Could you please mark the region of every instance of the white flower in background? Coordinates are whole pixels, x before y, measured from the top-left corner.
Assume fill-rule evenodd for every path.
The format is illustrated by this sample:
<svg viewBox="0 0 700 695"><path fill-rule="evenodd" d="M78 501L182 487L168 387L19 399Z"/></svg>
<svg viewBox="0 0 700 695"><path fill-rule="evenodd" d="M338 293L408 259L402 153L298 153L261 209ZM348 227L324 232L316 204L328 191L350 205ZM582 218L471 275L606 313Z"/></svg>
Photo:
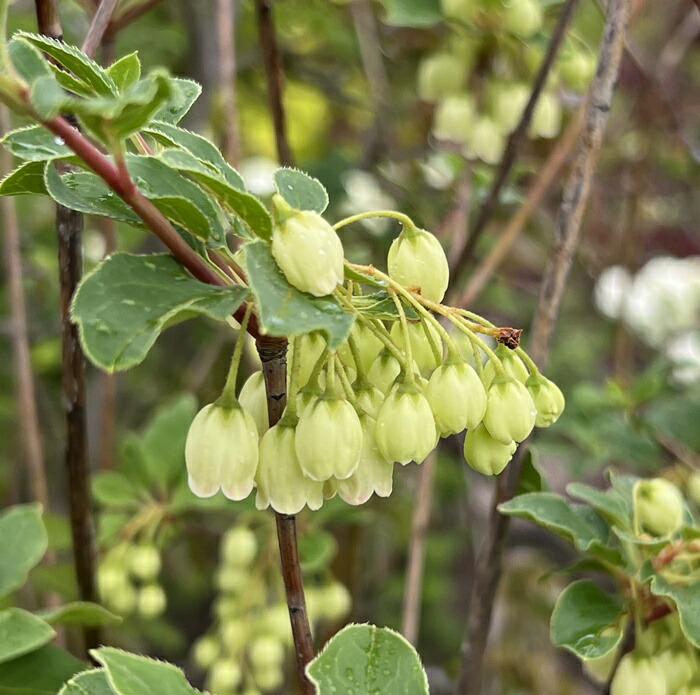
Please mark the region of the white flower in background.
<svg viewBox="0 0 700 695"><path fill-rule="evenodd" d="M345 189L347 198L341 206L342 212L348 216L367 211L392 209L396 206L394 199L383 191L375 176L368 172L356 169L352 169L345 173L341 180ZM388 218L374 218L360 221L368 230L376 234L380 234L392 223Z"/></svg>
<svg viewBox="0 0 700 695"><path fill-rule="evenodd" d="M424 179L428 185L437 190L444 190L448 188L454 180L456 172L453 159L444 154L432 154L425 162L421 162L420 165Z"/></svg>
<svg viewBox="0 0 700 695"><path fill-rule="evenodd" d="M629 272L621 266L610 266L603 271L598 278L594 291L594 297L596 305L599 311L606 316L613 319L617 319L620 315L623 303L632 285L632 278Z"/></svg>
<svg viewBox="0 0 700 695"><path fill-rule="evenodd" d="M684 333L671 341L666 348L666 354L676 365L673 371L673 376L676 381L683 384L691 384L700 381L700 333L696 331Z"/></svg>
<svg viewBox="0 0 700 695"><path fill-rule="evenodd" d="M271 196L275 191L273 176L279 165L272 160L264 157L251 157L242 161L239 166L238 170L242 177L248 190L252 193L259 196Z"/></svg>
<svg viewBox="0 0 700 695"><path fill-rule="evenodd" d="M700 296L700 256L681 258L659 256L646 263L633 278L621 266L613 266L602 272L597 281L594 294L597 307L602 313L611 318L621 318L646 344L664 351L676 365L674 376L679 382L690 383L700 380Z"/></svg>

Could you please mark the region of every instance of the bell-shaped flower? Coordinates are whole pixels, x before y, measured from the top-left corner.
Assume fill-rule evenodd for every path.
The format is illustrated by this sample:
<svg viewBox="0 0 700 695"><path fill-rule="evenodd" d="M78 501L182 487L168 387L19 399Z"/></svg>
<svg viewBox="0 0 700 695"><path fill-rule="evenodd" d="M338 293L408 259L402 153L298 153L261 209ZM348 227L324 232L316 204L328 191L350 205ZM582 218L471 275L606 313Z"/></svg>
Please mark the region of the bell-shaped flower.
<svg viewBox="0 0 700 695"><path fill-rule="evenodd" d="M443 350L441 338L435 327L425 321L418 322L408 322L407 326L412 355L413 359L421 371L429 371L435 369L442 361L442 354ZM405 335L400 321L395 321L391 329L390 334L394 343L406 354ZM431 345L431 341L437 350L437 355Z"/></svg>
<svg viewBox="0 0 700 695"><path fill-rule="evenodd" d="M260 438L266 432L269 427L269 421L266 392L263 371L256 371L251 374L244 384L239 395L239 402L245 411L251 415L255 424Z"/></svg>
<svg viewBox="0 0 700 695"><path fill-rule="evenodd" d="M405 228L392 244L388 254L388 273L395 280L408 288L419 288L421 292L426 298L439 303L443 299L449 280L449 269L447 259L440 243L434 235L425 230L409 229Z"/></svg>
<svg viewBox="0 0 700 695"><path fill-rule="evenodd" d="M511 459L516 449L516 443L512 441L508 444L504 444L493 438L483 424L479 424L476 428L467 431L464 443L464 457L470 467L481 474L490 476L500 474Z"/></svg>
<svg viewBox="0 0 700 695"><path fill-rule="evenodd" d="M370 383L368 379L362 381L356 380L353 384L353 389L359 406L362 410L373 418L377 417L380 408L385 398L384 393Z"/></svg>
<svg viewBox="0 0 700 695"><path fill-rule="evenodd" d="M256 507L261 510L270 506L276 511L283 514L298 514L305 505L314 510L320 509L323 502L323 483L308 478L302 471L294 446L295 434L294 428L286 425L278 424L267 430L260 443L260 457L256 480L257 484Z"/></svg>
<svg viewBox="0 0 700 695"><path fill-rule="evenodd" d="M389 392L401 370L399 363L393 355L385 347L379 354L372 365L369 371L368 376L369 381L380 391L385 394Z"/></svg>
<svg viewBox="0 0 700 695"><path fill-rule="evenodd" d="M306 476L314 480L323 481L333 477L341 480L350 476L358 466L362 443L362 430L359 418L352 404L348 401L327 393L320 398L313 400L301 411L296 429L295 448L299 462Z"/></svg>
<svg viewBox="0 0 700 695"><path fill-rule="evenodd" d="M676 486L669 481L661 478L636 481L633 490L633 501L635 515L640 525L641 529L655 536L667 536L675 533L679 530L683 523L685 505L682 495Z"/></svg>
<svg viewBox="0 0 700 695"><path fill-rule="evenodd" d="M337 494L347 503L353 505L363 505L374 493L381 497L387 497L392 493L394 463L386 460L379 450L376 438L376 421L372 417L364 415L361 419L363 435L363 441L359 464L354 473L348 479L336 481Z"/></svg>
<svg viewBox="0 0 700 695"><path fill-rule="evenodd" d="M504 444L523 441L531 432L534 427L537 410L530 394L523 383L506 376L496 376L487 393L487 407L483 422L492 437Z"/></svg>
<svg viewBox="0 0 700 695"><path fill-rule="evenodd" d="M274 228L272 239L272 254L289 283L298 289L318 297L331 294L337 285L344 281L344 255L342 243L332 226L317 213L312 211L295 211Z"/></svg>
<svg viewBox="0 0 700 695"><path fill-rule="evenodd" d="M486 392L475 370L468 364L461 362L450 362L437 368L430 377L426 391L426 395L435 419L438 432L443 437L476 427L482 420L486 410Z"/></svg>
<svg viewBox="0 0 700 695"><path fill-rule="evenodd" d="M380 409L377 420L376 438L380 452L387 461L396 461L404 465L412 461L420 464L437 444L437 434L434 418L427 399L415 384L398 384L388 396Z"/></svg>
<svg viewBox="0 0 700 695"><path fill-rule="evenodd" d="M255 485L255 475L258 463L258 433L253 417L238 404L226 408L214 403L206 406L196 415L188 432L185 449L185 455L189 486L193 493L200 497L210 497L220 489L228 499L241 500L249 495Z"/></svg>
<svg viewBox="0 0 700 695"><path fill-rule="evenodd" d="M526 386L532 397L537 411L535 422L535 426L543 428L548 427L556 421L563 411L565 404L565 400L561 391L555 383L540 374L532 374L526 382Z"/></svg>

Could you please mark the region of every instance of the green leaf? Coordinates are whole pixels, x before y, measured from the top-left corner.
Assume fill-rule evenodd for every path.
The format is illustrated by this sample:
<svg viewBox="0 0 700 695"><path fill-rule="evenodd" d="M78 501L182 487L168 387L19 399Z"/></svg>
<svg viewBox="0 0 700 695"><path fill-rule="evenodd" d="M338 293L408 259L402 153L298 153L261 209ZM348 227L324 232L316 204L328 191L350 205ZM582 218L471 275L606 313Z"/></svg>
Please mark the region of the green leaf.
<svg viewBox="0 0 700 695"><path fill-rule="evenodd" d="M307 667L306 671L309 678L316 687L318 695L329 695L339 693L381 693L385 695L428 695L428 682L417 652L401 635L387 628L381 628L371 625L351 625L340 630L326 645L323 650Z"/></svg>
<svg viewBox="0 0 700 695"><path fill-rule="evenodd" d="M429 27L433 26L442 20L442 16L440 8L440 0L381 0L387 11L385 18L383 19L384 23L395 26L408 27Z"/></svg>
<svg viewBox="0 0 700 695"><path fill-rule="evenodd" d="M223 242L224 231L214 204L207 194L200 188L159 159L151 156L127 155L126 160L127 166L135 184L144 196L150 199L161 212L172 221L185 229L196 237L206 241L209 237Z"/></svg>
<svg viewBox="0 0 700 695"><path fill-rule="evenodd" d="M100 605L94 603L81 601L68 603L53 609L48 609L38 612L37 615L51 625L60 624L76 624L91 627L105 625L112 625L120 623L122 619L121 617L112 613Z"/></svg>
<svg viewBox="0 0 700 695"><path fill-rule="evenodd" d="M30 690L28 694L36 691L53 695L59 691L63 683L76 673L85 669L88 665L73 656L65 650L53 644L47 644L39 649L0 665L0 688L5 688L7 694L25 695L22 689Z"/></svg>
<svg viewBox="0 0 700 695"><path fill-rule="evenodd" d="M587 503L606 519L624 529L630 527L630 514L620 493L613 489L602 491L592 487L583 483L576 482L568 485L566 491L570 496Z"/></svg>
<svg viewBox="0 0 700 695"><path fill-rule="evenodd" d="M274 181L276 190L292 208L299 210L309 210L322 214L327 206L329 201L327 192L323 185L316 179L299 170L291 168L279 168L274 175Z"/></svg>
<svg viewBox="0 0 700 695"><path fill-rule="evenodd" d="M151 72L147 77L128 87L117 97L109 97L99 96L81 100L72 99L65 104L64 108L75 112L84 128L93 133L98 139L107 144L128 138L147 124L164 103L167 103L173 92L172 80L165 70L159 69Z"/></svg>
<svg viewBox="0 0 700 695"><path fill-rule="evenodd" d="M303 571L311 573L323 570L330 566L338 551L338 546L337 542L332 534L322 529L307 533L301 536L298 541L301 567Z"/></svg>
<svg viewBox="0 0 700 695"><path fill-rule="evenodd" d="M623 634L623 630L621 618L624 614L622 602L616 597L606 593L589 580L581 580L571 583L558 597L550 620L550 632L552 641L555 646L564 648L572 652L582 659L593 659L601 657L615 649Z"/></svg>
<svg viewBox="0 0 700 695"><path fill-rule="evenodd" d="M378 292L366 295L357 295L352 298L353 305L362 313L377 319L396 320L400 317L398 311L394 302L386 291L382 290ZM419 314L411 306L404 304L403 306L406 317L411 320L416 320L420 318Z"/></svg>
<svg viewBox="0 0 700 695"><path fill-rule="evenodd" d="M141 362L165 327L188 316L201 315L222 321L239 307L246 297L247 289L240 286L217 287L203 283L191 277L174 258L166 254L142 256L126 254L114 254L98 265L96 269L84 278L75 294L72 306L72 318L79 326L81 342L86 353L97 366L110 371L126 369Z"/></svg>
<svg viewBox="0 0 700 695"><path fill-rule="evenodd" d="M185 443L188 430L197 412L197 400L190 394L186 394L159 409L149 424L142 438L144 462L150 481L165 488L178 481L183 476L185 469L184 461Z"/></svg>
<svg viewBox="0 0 700 695"><path fill-rule="evenodd" d="M120 92L135 83L140 79L141 71L141 64L136 51L120 58L107 68L107 73L113 81Z"/></svg>
<svg viewBox="0 0 700 695"><path fill-rule="evenodd" d="M0 183L0 195L4 196L8 196L28 194L47 194L44 178L44 162L26 162L8 174Z"/></svg>
<svg viewBox="0 0 700 695"><path fill-rule="evenodd" d="M651 582L651 590L655 595L665 597L673 601L678 609L681 627L686 637L696 648L700 648L700 581L681 585L671 585L664 577L657 575Z"/></svg>
<svg viewBox="0 0 700 695"><path fill-rule="evenodd" d="M138 509L141 504L144 490L133 484L131 480L118 471L101 471L92 478L92 490L94 498L102 505L130 509Z"/></svg>
<svg viewBox="0 0 700 695"><path fill-rule="evenodd" d="M331 296L318 298L298 290L289 284L274 260L269 247L262 240L244 244L247 273L250 285L258 303L261 325L268 334L275 336L290 336L299 335L319 330L325 333L330 350L336 349L348 336L354 320L352 315L345 312L337 300Z"/></svg>
<svg viewBox="0 0 700 695"><path fill-rule="evenodd" d="M114 690L110 686L105 669L92 669L76 675L67 682L59 692L58 695L116 695Z"/></svg>
<svg viewBox="0 0 700 695"><path fill-rule="evenodd" d="M357 271L345 264L344 271L345 280L350 280L357 283L366 284L379 288L385 287L386 283L371 276Z"/></svg>
<svg viewBox="0 0 700 695"><path fill-rule="evenodd" d="M95 94L91 87L75 77L70 73L63 70L52 62L49 66L55 79L59 85L69 92L69 96L72 94L84 97L91 97Z"/></svg>
<svg viewBox="0 0 700 695"><path fill-rule="evenodd" d="M548 486L540 467L536 453L532 446L529 446L525 452L522 470L518 486L517 494L523 494L531 492L540 492L548 490Z"/></svg>
<svg viewBox="0 0 700 695"><path fill-rule="evenodd" d="M56 633L49 625L40 618L19 608L10 608L0 612L0 664L24 655L37 649L52 641Z"/></svg>
<svg viewBox="0 0 700 695"><path fill-rule="evenodd" d="M73 153L62 141L47 130L43 126L35 125L10 131L0 141L10 153L19 158L30 161L46 161L54 159L70 157Z"/></svg>
<svg viewBox="0 0 700 695"><path fill-rule="evenodd" d="M95 659L105 667L110 686L119 695L144 695L150 693L158 693L158 695L194 695L198 692L188 684L182 671L172 664L162 662L128 653L111 647L103 647L90 651Z"/></svg>
<svg viewBox="0 0 700 695"><path fill-rule="evenodd" d="M143 132L150 135L160 143L168 147L176 147L185 150L221 175L225 181L235 188L245 192L245 184L239 173L228 163L215 145L202 136L177 126L164 122L154 122L144 128Z"/></svg>
<svg viewBox="0 0 700 695"><path fill-rule="evenodd" d="M174 78L172 81L174 89L173 94L169 100L154 116L154 120L162 121L172 124L178 123L190 109L201 93L201 85L191 80L180 78Z"/></svg>
<svg viewBox="0 0 700 695"><path fill-rule="evenodd" d="M54 59L77 78L89 86L98 94L108 96L116 93L116 86L105 70L75 47L53 38L25 32L18 32L17 36L25 40Z"/></svg>
<svg viewBox="0 0 700 695"><path fill-rule="evenodd" d="M28 573L41 559L46 551L48 542L46 532L41 519L41 506L37 503L10 507L0 515L0 580L0 598L19 588L26 582Z"/></svg>
<svg viewBox="0 0 700 695"><path fill-rule="evenodd" d="M47 192L56 202L70 209L89 214L97 215L106 217L130 224L136 227L144 227L143 222L116 194L111 191L101 178L89 172L74 172L60 175L51 162L47 162L44 174L44 178Z"/></svg>
<svg viewBox="0 0 700 695"><path fill-rule="evenodd" d="M272 219L269 213L262 203L254 196L238 189L227 182L214 170L185 150L171 149L162 152L160 158L171 168L186 173L208 189L217 199L221 205L240 217L256 235L266 239L270 238L272 234Z"/></svg>
<svg viewBox="0 0 700 695"><path fill-rule="evenodd" d="M562 496L549 492L534 492L521 495L499 505L499 512L528 519L567 539L575 544L580 550L587 550L594 542L604 540L601 536L599 530L594 527L579 513L581 507L569 503Z"/></svg>
<svg viewBox="0 0 700 695"><path fill-rule="evenodd" d="M69 98L55 78L51 75L38 78L32 84L30 89L29 100L31 104L38 116L46 120L56 117L64 108L66 103Z"/></svg>
<svg viewBox="0 0 700 695"><path fill-rule="evenodd" d="M16 38L12 38L8 45L8 55L16 72L30 85L37 79L51 74L50 64L45 59L40 52L30 44L23 40Z"/></svg>

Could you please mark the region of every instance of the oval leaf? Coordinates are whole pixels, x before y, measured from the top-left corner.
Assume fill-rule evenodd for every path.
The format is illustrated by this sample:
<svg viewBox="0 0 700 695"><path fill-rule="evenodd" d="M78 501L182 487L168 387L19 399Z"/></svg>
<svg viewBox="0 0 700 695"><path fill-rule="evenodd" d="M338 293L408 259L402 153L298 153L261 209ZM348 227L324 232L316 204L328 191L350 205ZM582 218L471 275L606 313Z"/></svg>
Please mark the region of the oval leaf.
<svg viewBox="0 0 700 695"><path fill-rule="evenodd" d="M8 509L0 515L0 571L0 597L4 596L22 586L26 581L29 570L38 564L46 551L48 544L47 534L41 518L41 506L36 504L14 506Z"/></svg>
<svg viewBox="0 0 700 695"><path fill-rule="evenodd" d="M323 650L307 667L307 676L316 687L318 695L328 695L340 693L355 693L364 695L368 693L380 693L384 695L428 695L428 682L417 652L401 635L387 628L381 628L371 625L348 625L335 635L327 644Z"/></svg>
<svg viewBox="0 0 700 695"><path fill-rule="evenodd" d="M6 662L36 650L52 641L55 636L55 631L42 619L30 613L19 608L11 608L0 612L0 663Z"/></svg>
<svg viewBox="0 0 700 695"><path fill-rule="evenodd" d="M320 214L326 209L329 201L326 189L318 180L299 170L291 168L279 168L274 175L274 183L277 191L291 207L300 210L314 211Z"/></svg>
<svg viewBox="0 0 700 695"><path fill-rule="evenodd" d="M656 595L671 599L677 606L680 618L681 628L688 639L695 647L700 649L700 581L678 586L671 585L666 579L660 576L655 576L651 583L651 591Z"/></svg>
<svg viewBox="0 0 700 695"><path fill-rule="evenodd" d="M65 604L54 609L50 609L42 611L38 614L43 620L52 625L59 624L77 624L91 627L95 626L117 624L123 620L120 617L112 613L105 608L97 604L89 602L77 601L71 603Z"/></svg>
<svg viewBox="0 0 700 695"><path fill-rule="evenodd" d="M589 580L580 580L569 585L557 599L550 621L550 632L553 645L569 650L582 659L593 659L604 656L615 648L621 639L623 631L620 618L623 614L623 606L619 599L604 592Z"/></svg>

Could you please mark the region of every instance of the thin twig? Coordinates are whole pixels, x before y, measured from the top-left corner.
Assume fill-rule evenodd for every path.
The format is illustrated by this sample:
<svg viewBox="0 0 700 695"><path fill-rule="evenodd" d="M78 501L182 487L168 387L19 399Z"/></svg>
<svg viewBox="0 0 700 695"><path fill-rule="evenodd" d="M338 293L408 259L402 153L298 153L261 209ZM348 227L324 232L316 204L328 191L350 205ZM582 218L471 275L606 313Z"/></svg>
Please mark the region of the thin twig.
<svg viewBox="0 0 700 695"><path fill-rule="evenodd" d="M296 660L303 693L307 695L314 695L315 688L306 677L305 671L306 665L314 658L314 650L303 585L296 533L296 520L294 515L282 514L275 512L282 573L295 648ZM270 426L276 424L282 416L286 402L286 367L287 341L283 339L261 339L256 344L261 360L266 389L269 422Z"/></svg>
<svg viewBox="0 0 700 695"><path fill-rule="evenodd" d="M236 13L234 0L217 0L216 9L217 17L219 64L219 88L222 102L223 114L223 143L222 150L225 157L232 165L237 166L240 158L240 143L238 123L238 113L236 89Z"/></svg>
<svg viewBox="0 0 700 695"><path fill-rule="evenodd" d="M542 63L535 78L529 99L516 128L509 136L503 156L488 194L478 214L461 255L451 269L451 285L457 283L471 256L480 237L497 206L500 192L515 162L520 149L526 138L533 112L540 95L544 88L564 37L568 25L574 13L578 0L568 0L562 9Z"/></svg>
<svg viewBox="0 0 700 695"><path fill-rule="evenodd" d="M107 29L116 6L120 0L101 0L93 17L92 21L82 45L81 51L90 57L94 57L96 50L100 45Z"/></svg>
<svg viewBox="0 0 700 695"><path fill-rule="evenodd" d="M624 39L632 0L611 0L604 28L597 70L587 98L583 129L577 156L567 181L557 221L554 240L541 286L533 327L529 353L542 369L546 365L550 344L573 257L579 241L582 217L589 195L596 158L601 145L624 45ZM506 474L498 478L486 537L478 558L471 599L460 674L455 695L477 695L482 692L483 664L494 601L501 574L504 544L509 518L498 513L498 504L513 496L519 483L526 445L521 445Z"/></svg>
<svg viewBox="0 0 700 695"><path fill-rule="evenodd" d="M135 21L159 4L160 0L147 0L141 4L128 10L121 15L111 20L105 32L105 38L111 38L121 30Z"/></svg>
<svg viewBox="0 0 700 695"><path fill-rule="evenodd" d="M306 666L314 657L314 648L306 605L298 549L295 516L275 513L282 574L291 624L301 689L305 695L314 695L315 689L306 676ZM286 132L286 121L283 102L283 78L272 13L272 0L256 0L256 8L265 69L269 104L272 114L279 162L288 167L294 163ZM258 338L256 343L261 360L266 387L269 421L270 426L276 424L280 418L286 404L286 362L287 340Z"/></svg>
<svg viewBox="0 0 700 695"><path fill-rule="evenodd" d="M98 599L95 577L95 558L94 525L90 493L85 396L85 359L80 345L77 327L71 322L70 307L72 298L82 273L82 242L83 214L56 204L56 224L62 334L62 378L63 404L66 429L65 462L72 541L73 557L80 600L94 602ZM56 5L52 0L36 0L36 12L39 33L62 41L62 29ZM95 627L83 627L83 635L85 652L100 645L100 630Z"/></svg>
<svg viewBox="0 0 700 695"><path fill-rule="evenodd" d="M417 641L419 632L426 535L429 527L434 475L436 462L436 452L434 449L420 467L419 482L411 528L402 616L402 634L410 642L415 645Z"/></svg>
<svg viewBox="0 0 700 695"><path fill-rule="evenodd" d="M272 117L279 162L285 166L290 166L293 161L287 137L286 118L282 99L283 89L283 76L280 53L276 38L272 8L272 0L255 0L267 87L269 105Z"/></svg>
<svg viewBox="0 0 700 695"><path fill-rule="evenodd" d="M492 275L507 255L533 213L541 203L550 187L558 177L579 137L582 125L583 106L571 120L564 134L559 140L541 169L530 189L525 200L499 235L497 243L470 276L469 281L463 291L448 301L451 306L468 307L481 292Z"/></svg>

